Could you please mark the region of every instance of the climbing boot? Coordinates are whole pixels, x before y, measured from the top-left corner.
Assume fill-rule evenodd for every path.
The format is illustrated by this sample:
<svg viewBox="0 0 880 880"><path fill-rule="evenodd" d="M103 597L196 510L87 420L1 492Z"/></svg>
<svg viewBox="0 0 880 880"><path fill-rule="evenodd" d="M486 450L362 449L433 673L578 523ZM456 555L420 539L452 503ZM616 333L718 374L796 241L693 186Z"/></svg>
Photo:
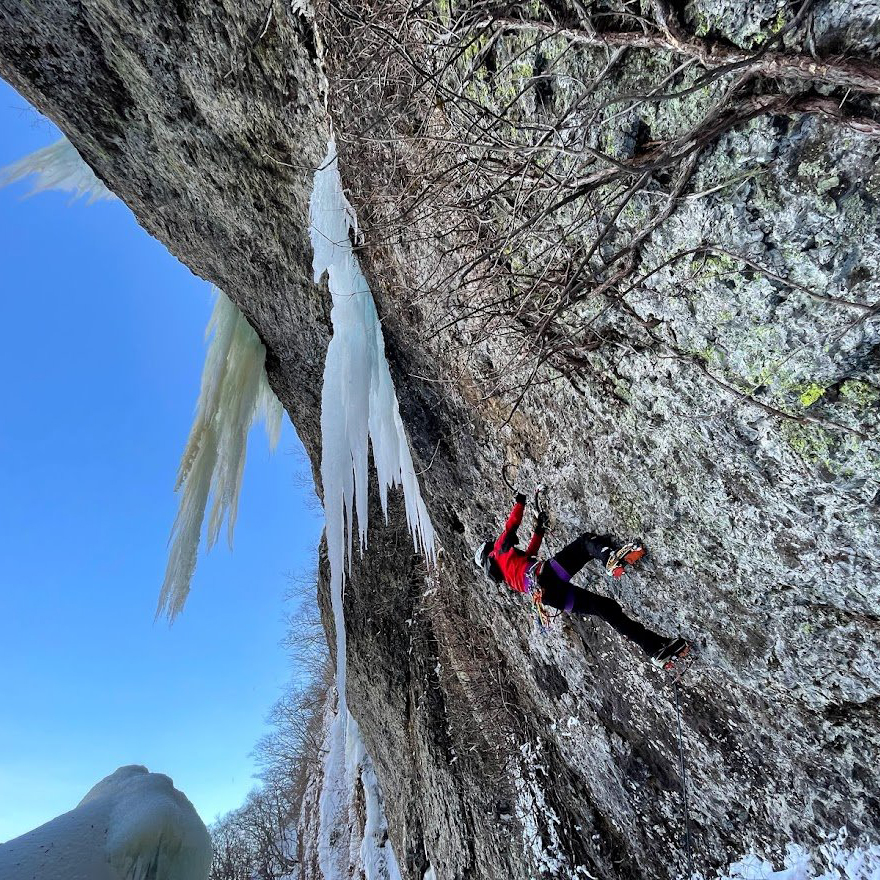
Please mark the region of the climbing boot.
<svg viewBox="0 0 880 880"><path fill-rule="evenodd" d="M642 545L636 544L631 544L632 549L628 552L624 554L623 560L626 565L631 565L637 562L645 556L647 551Z"/></svg>
<svg viewBox="0 0 880 880"><path fill-rule="evenodd" d="M684 638L674 638L665 643L661 648L652 655L651 660L652 664L660 668L667 669L672 669L676 661L683 658L689 653L691 646Z"/></svg>
<svg viewBox="0 0 880 880"><path fill-rule="evenodd" d="M616 551L612 551L609 556L606 565L606 572L609 576L617 578L621 577L625 571L625 567L634 563L641 559L646 553L645 548L640 544L636 542L631 542L624 545Z"/></svg>

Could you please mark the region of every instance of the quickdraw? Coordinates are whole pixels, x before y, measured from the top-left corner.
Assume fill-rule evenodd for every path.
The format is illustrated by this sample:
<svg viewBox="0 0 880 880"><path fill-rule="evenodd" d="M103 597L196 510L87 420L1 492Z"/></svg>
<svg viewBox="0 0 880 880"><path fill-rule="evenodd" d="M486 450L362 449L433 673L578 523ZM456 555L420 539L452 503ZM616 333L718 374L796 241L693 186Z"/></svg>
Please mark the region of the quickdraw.
<svg viewBox="0 0 880 880"><path fill-rule="evenodd" d="M544 629L548 628L552 625L553 619L542 602L543 592L540 588L533 591L531 595L534 610L538 618L540 624Z"/></svg>
<svg viewBox="0 0 880 880"><path fill-rule="evenodd" d="M551 613L543 603L543 591L540 587L532 591L531 596L535 613L542 628L547 630L561 613L557 611Z"/></svg>

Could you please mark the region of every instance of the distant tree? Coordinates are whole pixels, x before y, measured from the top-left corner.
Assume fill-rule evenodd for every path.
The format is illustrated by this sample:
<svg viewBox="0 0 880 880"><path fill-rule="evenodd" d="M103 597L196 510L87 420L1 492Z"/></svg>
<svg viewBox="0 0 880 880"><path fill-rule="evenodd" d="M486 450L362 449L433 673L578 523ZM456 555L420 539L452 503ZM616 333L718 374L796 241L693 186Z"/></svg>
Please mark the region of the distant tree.
<svg viewBox="0 0 880 880"><path fill-rule="evenodd" d="M321 749L323 709L333 677L322 624L315 601L301 601L295 611L288 616L284 645L289 652L295 673L267 718L273 728L255 745L254 755L260 768L260 785L250 792L242 806L220 818L211 828L214 851L210 880L286 880L297 875L297 822L309 772ZM297 578L295 594L301 596L306 580ZM311 572L308 580L314 589L317 573Z"/></svg>
<svg viewBox="0 0 880 880"><path fill-rule="evenodd" d="M213 848L213 857L210 876L211 880L251 880L252 874L253 859L249 840L241 831L234 819L234 814L230 812L210 828Z"/></svg>

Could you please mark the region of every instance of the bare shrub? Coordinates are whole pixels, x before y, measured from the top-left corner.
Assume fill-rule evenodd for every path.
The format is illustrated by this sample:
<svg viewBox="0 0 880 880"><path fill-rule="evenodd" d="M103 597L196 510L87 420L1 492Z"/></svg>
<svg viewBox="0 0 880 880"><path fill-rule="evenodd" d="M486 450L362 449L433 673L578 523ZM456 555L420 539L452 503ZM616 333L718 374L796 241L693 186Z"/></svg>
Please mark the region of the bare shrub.
<svg viewBox="0 0 880 880"><path fill-rule="evenodd" d="M298 863L296 829L310 769L320 757L323 707L333 679L323 628L313 599L304 598L288 618L284 645L290 653L294 675L267 717L272 729L255 745L254 756L260 768L260 784L250 793L242 806L219 819L211 828L214 855L210 880L277 880L290 874ZM293 584L297 595L304 595L307 583L314 594L316 573L311 571L311 577L303 576Z"/></svg>

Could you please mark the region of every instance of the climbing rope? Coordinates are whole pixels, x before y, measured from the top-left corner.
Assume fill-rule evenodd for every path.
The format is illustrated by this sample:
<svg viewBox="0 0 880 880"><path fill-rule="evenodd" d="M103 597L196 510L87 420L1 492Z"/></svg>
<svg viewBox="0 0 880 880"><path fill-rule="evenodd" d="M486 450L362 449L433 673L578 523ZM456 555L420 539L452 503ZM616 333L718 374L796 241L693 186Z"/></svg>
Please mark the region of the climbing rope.
<svg viewBox="0 0 880 880"><path fill-rule="evenodd" d="M688 880L694 877L694 873L689 816L687 782L687 771L683 747L680 703L679 698L679 684L681 677L681 671L677 669L673 682L677 720L679 763L679 771L681 780L682 790L684 837L688 867Z"/></svg>

